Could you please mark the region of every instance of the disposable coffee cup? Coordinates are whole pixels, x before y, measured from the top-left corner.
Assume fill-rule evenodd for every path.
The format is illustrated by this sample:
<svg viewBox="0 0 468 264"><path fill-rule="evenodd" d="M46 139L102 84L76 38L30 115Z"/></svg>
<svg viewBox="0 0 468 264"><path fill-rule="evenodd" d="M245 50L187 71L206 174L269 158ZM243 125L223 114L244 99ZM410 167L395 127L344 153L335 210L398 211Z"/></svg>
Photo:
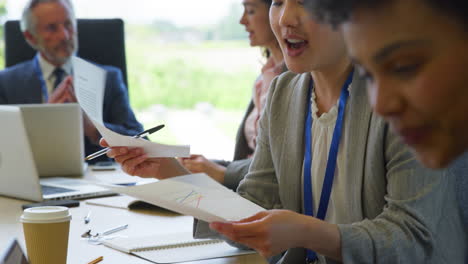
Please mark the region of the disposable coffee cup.
<svg viewBox="0 0 468 264"><path fill-rule="evenodd" d="M67 259L69 228L71 217L68 207L54 206L44 206L25 209L20 219L23 224L24 234L27 249L28 257L30 264L65 264Z"/></svg>

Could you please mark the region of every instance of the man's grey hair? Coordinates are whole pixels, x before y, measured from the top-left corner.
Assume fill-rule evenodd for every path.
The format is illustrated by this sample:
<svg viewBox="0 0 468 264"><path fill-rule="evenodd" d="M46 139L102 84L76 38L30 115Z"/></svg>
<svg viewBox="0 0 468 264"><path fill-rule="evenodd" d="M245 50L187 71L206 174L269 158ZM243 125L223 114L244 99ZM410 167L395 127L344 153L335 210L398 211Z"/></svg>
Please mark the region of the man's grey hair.
<svg viewBox="0 0 468 264"><path fill-rule="evenodd" d="M33 14L32 11L38 4L45 3L58 2L63 3L68 10L69 13L72 20L72 22L76 27L76 22L73 5L72 4L70 0L29 0L23 11L23 12L20 24L21 30L23 33L27 31L34 35L35 35L36 31L36 19Z"/></svg>

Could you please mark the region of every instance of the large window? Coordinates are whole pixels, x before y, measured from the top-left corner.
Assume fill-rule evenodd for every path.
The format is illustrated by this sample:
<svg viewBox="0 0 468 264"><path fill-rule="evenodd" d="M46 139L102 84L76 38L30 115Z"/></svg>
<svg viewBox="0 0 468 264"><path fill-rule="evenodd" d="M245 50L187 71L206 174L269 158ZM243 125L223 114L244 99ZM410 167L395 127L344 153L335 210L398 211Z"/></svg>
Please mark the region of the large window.
<svg viewBox="0 0 468 264"><path fill-rule="evenodd" d="M180 144L191 144L193 153L200 153L210 158L232 159L235 134L244 112L250 100L255 79L260 70L262 60L260 50L249 47L246 34L243 27L238 23L242 10L241 0L162 1L146 0L125 1L121 0L77 0L73 2L78 18L123 18L126 24L126 51L131 105L146 128L163 122L167 127L154 135L152 139L161 143ZM4 9L0 9L0 15L5 19L19 19L26 0L8 0ZM0 60L3 66L3 56Z"/></svg>

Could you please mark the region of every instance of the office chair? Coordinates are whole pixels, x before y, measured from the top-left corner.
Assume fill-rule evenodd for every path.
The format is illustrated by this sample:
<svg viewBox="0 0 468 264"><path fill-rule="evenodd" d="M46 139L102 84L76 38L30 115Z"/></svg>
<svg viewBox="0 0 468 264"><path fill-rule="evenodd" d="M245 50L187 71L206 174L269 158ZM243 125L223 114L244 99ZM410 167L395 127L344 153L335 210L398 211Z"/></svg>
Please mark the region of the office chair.
<svg viewBox="0 0 468 264"><path fill-rule="evenodd" d="M101 64L114 66L121 69L126 86L128 87L125 48L124 23L122 19L78 19L77 24L79 46L78 47L78 56L84 59ZM14 20L5 22L4 32L5 34L5 68L24 61L32 59L36 53L26 42L20 29L20 24L18 20Z"/></svg>

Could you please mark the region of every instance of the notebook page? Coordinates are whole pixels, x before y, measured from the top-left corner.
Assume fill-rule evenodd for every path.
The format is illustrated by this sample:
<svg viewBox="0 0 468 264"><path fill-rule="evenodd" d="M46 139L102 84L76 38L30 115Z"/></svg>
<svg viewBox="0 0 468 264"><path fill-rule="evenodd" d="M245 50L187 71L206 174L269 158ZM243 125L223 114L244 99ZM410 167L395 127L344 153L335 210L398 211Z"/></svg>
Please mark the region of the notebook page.
<svg viewBox="0 0 468 264"><path fill-rule="evenodd" d="M110 240L104 241L103 245L128 253L140 251L154 250L158 250L166 248L171 248L186 247L200 245L205 244L222 243L222 240L202 239L194 239L191 233L175 233L171 234L160 234L148 236L125 238L121 237Z"/></svg>
<svg viewBox="0 0 468 264"><path fill-rule="evenodd" d="M254 251L248 250L242 250L231 246L222 240L200 239L193 239L191 233L184 233L160 234L149 236L127 238L117 238L110 240L104 241L104 245L124 252L133 254L140 257L156 263L173 263L207 259L225 257L255 253Z"/></svg>
<svg viewBox="0 0 468 264"><path fill-rule="evenodd" d="M255 253L255 251L246 250L242 250L231 246L224 242L218 243L178 248L173 248L161 250L148 251L134 252L132 254L153 262L156 263L174 263L209 259L242 255Z"/></svg>

